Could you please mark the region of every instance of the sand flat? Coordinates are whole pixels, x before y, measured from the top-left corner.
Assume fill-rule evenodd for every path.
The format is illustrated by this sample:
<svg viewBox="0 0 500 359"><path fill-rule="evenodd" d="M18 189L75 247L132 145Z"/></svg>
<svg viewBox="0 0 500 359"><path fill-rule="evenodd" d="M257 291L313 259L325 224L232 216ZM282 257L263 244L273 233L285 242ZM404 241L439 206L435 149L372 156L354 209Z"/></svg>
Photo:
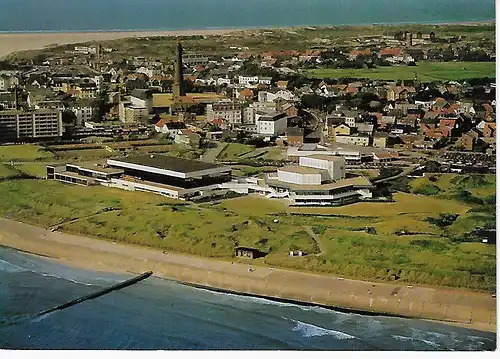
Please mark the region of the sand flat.
<svg viewBox="0 0 500 359"><path fill-rule="evenodd" d="M204 35L215 35L231 33L240 29L200 29L198 30L183 30L161 31L129 31L107 32L38 32L16 33L0 33L0 58L18 51L35 50L50 46L80 43L91 41L100 41L113 40L133 37L138 38L162 36L181 36Z"/></svg>

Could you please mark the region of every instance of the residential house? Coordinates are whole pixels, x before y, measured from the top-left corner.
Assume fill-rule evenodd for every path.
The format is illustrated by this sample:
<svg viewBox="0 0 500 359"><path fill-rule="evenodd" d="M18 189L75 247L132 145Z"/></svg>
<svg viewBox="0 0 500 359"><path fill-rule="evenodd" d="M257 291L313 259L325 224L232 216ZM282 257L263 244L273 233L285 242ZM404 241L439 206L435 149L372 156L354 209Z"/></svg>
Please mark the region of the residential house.
<svg viewBox="0 0 500 359"><path fill-rule="evenodd" d="M395 161L400 159L399 154L398 152L390 151L386 151L382 152L373 152L373 158L375 163L385 163Z"/></svg>
<svg viewBox="0 0 500 359"><path fill-rule="evenodd" d="M4 92L7 91L15 86L19 85L19 80L16 76L5 74L0 74L0 92Z"/></svg>
<svg viewBox="0 0 500 359"><path fill-rule="evenodd" d="M495 138L496 136L496 123L492 122L486 122L482 130L483 137L486 138Z"/></svg>
<svg viewBox="0 0 500 359"><path fill-rule="evenodd" d="M252 99L253 97L253 92L251 89L247 88L239 92L238 96L238 100L243 101L248 101Z"/></svg>
<svg viewBox="0 0 500 359"><path fill-rule="evenodd" d="M239 85L245 87L249 87L253 85L255 85L259 83L259 77L257 76L242 76L240 75L238 79L238 81Z"/></svg>
<svg viewBox="0 0 500 359"><path fill-rule="evenodd" d="M369 146L370 142L370 138L371 137L362 135L354 134L356 135L342 136L338 136L335 138L335 142L352 145L358 146L362 146L364 147Z"/></svg>
<svg viewBox="0 0 500 359"><path fill-rule="evenodd" d="M178 144L181 144L186 145L194 149L198 149L200 147L201 137L200 135L190 130L185 129L187 130L179 130L181 131L175 134L174 142Z"/></svg>
<svg viewBox="0 0 500 359"><path fill-rule="evenodd" d="M288 117L294 117L298 115L298 109L295 105L287 103L284 103L279 110L282 112L286 113Z"/></svg>
<svg viewBox="0 0 500 359"><path fill-rule="evenodd" d="M177 121L173 121L170 119L162 119L155 124L155 128L156 132L167 134L169 138L170 138L174 139L177 134L182 134L182 130L186 130L186 124L183 122Z"/></svg>
<svg viewBox="0 0 500 359"><path fill-rule="evenodd" d="M472 130L464 134L456 141L455 146L460 149L466 151L473 151L477 140L478 140L479 136L479 134L475 131Z"/></svg>
<svg viewBox="0 0 500 359"><path fill-rule="evenodd" d="M300 147L304 142L304 130L303 128L295 127L288 127L285 132L285 133L287 140L289 146L293 146Z"/></svg>
<svg viewBox="0 0 500 359"><path fill-rule="evenodd" d="M373 137L373 147L384 148L388 147L388 134L382 133L375 133Z"/></svg>
<svg viewBox="0 0 500 359"><path fill-rule="evenodd" d="M351 128L345 124L341 124L333 128L333 136L347 136L351 134Z"/></svg>
<svg viewBox="0 0 500 359"><path fill-rule="evenodd" d="M277 88L282 89L287 89L288 85L288 81L277 81Z"/></svg>
<svg viewBox="0 0 500 359"><path fill-rule="evenodd" d="M357 123L355 128L356 128L358 133L370 136L373 134L374 130L374 125L370 123Z"/></svg>

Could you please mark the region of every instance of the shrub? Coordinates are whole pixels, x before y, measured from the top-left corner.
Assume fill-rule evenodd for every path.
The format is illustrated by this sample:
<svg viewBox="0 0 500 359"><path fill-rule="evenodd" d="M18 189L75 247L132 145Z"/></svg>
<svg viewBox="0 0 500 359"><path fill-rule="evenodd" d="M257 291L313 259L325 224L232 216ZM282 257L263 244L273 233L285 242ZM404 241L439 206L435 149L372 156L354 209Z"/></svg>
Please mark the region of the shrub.
<svg viewBox="0 0 500 359"><path fill-rule="evenodd" d="M428 217L424 220L429 223L433 224L441 228L443 228L450 225L454 223L459 216L458 214L445 213L441 213L438 218Z"/></svg>
<svg viewBox="0 0 500 359"><path fill-rule="evenodd" d="M430 196L436 195L440 193L440 188L434 185L430 184L424 184L413 191L416 194L420 194Z"/></svg>
<svg viewBox="0 0 500 359"><path fill-rule="evenodd" d="M479 204L479 205L483 204L483 200L479 198L473 196L470 191L464 190L459 190L453 197L457 200L464 203L469 204Z"/></svg>

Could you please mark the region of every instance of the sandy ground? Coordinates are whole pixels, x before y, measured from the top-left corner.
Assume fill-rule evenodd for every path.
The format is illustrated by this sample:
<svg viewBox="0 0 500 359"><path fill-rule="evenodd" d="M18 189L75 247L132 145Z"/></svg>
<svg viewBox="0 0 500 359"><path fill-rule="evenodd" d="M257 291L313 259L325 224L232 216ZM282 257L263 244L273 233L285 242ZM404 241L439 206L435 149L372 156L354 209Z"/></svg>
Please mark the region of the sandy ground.
<svg viewBox="0 0 500 359"><path fill-rule="evenodd" d="M327 275L320 275L256 266L249 272L250 264L234 263L164 252L158 250L50 231L12 220L0 218L0 244L32 253L46 256L53 260L76 267L98 271L129 273L141 273L152 269L155 276L242 293L292 300L354 310L359 310L447 322L454 325L487 331L496 332L496 299L487 293L480 293L456 289L403 286L396 284L368 282L344 279Z"/></svg>
<svg viewBox="0 0 500 359"><path fill-rule="evenodd" d="M158 31L141 31L119 32L85 32L63 33L50 33L44 32L34 33L0 33L0 58L17 51L32 50L41 49L48 46L69 44L86 42L91 41L99 41L112 40L133 37L139 38L153 36L179 36L202 35L210 35L223 34L237 31L237 29L201 29L199 30Z"/></svg>

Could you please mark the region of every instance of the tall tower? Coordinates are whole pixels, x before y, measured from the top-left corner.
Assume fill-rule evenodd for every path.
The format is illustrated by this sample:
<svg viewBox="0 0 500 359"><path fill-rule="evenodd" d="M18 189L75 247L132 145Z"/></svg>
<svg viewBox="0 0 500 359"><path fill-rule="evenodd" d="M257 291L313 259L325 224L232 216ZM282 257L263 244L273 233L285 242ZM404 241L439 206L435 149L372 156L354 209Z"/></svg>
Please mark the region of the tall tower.
<svg viewBox="0 0 500 359"><path fill-rule="evenodd" d="M175 65L175 72L173 89L174 101L178 101L179 97L185 96L185 88L183 74L183 70L182 55L183 51L182 46L180 42L178 42L176 50Z"/></svg>

